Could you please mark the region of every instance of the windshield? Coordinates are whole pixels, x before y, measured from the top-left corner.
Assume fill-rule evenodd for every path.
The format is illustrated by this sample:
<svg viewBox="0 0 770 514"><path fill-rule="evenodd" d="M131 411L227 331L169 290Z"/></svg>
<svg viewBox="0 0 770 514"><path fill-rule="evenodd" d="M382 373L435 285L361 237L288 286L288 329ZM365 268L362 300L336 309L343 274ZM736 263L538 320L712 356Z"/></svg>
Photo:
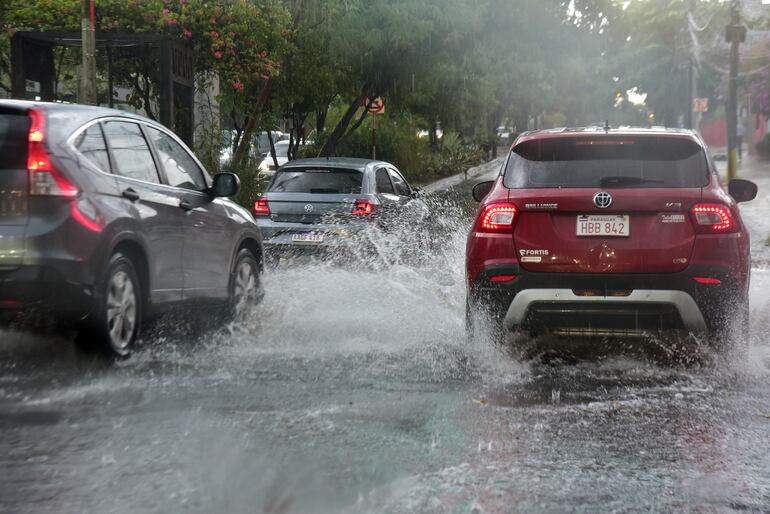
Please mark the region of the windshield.
<svg viewBox="0 0 770 514"><path fill-rule="evenodd" d="M703 187L709 183L709 169L705 154L701 146L690 140L667 137L617 137L588 138L574 137L533 140L517 145L512 151L505 170L505 185L512 188L596 188L627 187L649 188L662 187L686 188Z"/></svg>
<svg viewBox="0 0 770 514"><path fill-rule="evenodd" d="M361 171L348 169L308 167L309 168L291 168L282 170L278 172L268 190L270 192L307 193L314 194L357 194L361 192L363 175Z"/></svg>

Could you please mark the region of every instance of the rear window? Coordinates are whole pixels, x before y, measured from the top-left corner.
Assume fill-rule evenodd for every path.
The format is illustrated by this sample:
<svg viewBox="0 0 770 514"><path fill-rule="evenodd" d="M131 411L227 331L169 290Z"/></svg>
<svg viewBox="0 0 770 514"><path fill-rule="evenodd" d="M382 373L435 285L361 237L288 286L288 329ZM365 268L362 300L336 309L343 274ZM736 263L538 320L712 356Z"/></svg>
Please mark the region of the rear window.
<svg viewBox="0 0 770 514"><path fill-rule="evenodd" d="M296 168L292 167L278 171L268 189L269 192L307 193L314 194L361 194L363 173L357 170L337 168L326 168L318 167Z"/></svg>
<svg viewBox="0 0 770 514"><path fill-rule="evenodd" d="M705 154L701 146L692 141L684 139L645 136L641 137L564 138L533 140L518 145L513 149L505 171L504 184L510 188L610 188L615 187L630 188L687 188L704 187L709 182L709 170Z"/></svg>
<svg viewBox="0 0 770 514"><path fill-rule="evenodd" d="M6 114L0 113L0 169L24 169L26 168L29 119L26 115Z"/></svg>

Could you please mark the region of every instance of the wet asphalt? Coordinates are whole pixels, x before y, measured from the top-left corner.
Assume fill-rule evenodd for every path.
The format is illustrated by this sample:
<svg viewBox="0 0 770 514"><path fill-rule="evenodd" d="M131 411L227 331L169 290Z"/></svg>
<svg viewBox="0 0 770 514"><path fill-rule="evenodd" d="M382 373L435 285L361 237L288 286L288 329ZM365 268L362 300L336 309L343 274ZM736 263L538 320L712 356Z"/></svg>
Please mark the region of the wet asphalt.
<svg viewBox="0 0 770 514"><path fill-rule="evenodd" d="M365 265L334 265L312 260L283 264L265 277L266 301L240 322L205 330L182 319L159 320L146 335L132 358L114 365L76 350L66 336L0 332L0 512L37 513L239 512L274 513L610 512L615 511L770 512L770 299L770 269L760 263L752 274L752 335L742 345L693 365L626 350L574 362L520 363L485 340L467 342L464 333L464 241L470 210L465 190L436 195L432 244L421 256L405 250L408 233L379 240L375 257Z"/></svg>

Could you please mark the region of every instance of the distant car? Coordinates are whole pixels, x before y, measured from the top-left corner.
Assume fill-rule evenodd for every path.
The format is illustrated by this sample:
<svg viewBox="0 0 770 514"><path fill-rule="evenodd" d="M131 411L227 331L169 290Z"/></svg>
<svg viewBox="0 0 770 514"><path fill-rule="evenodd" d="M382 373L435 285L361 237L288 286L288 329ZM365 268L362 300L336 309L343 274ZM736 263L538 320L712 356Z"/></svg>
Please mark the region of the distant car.
<svg viewBox="0 0 770 514"><path fill-rule="evenodd" d="M573 338L640 338L652 332L675 330L707 336L712 342L744 337L748 328L750 260L749 234L741 218L738 203L754 199L758 187L746 180L733 180L725 191L701 138L690 130L577 128L529 132L517 138L498 179L475 186L474 197L481 202L467 242L466 270L469 333L485 326L502 342L510 331L560 336L568 347Z"/></svg>
<svg viewBox="0 0 770 514"><path fill-rule="evenodd" d="M285 140L283 141L277 141L274 143L275 151L275 161L269 149L262 157L263 157L258 167L258 173L261 178L269 178L274 174L277 168L288 162L289 141ZM275 165L277 161L278 166Z"/></svg>
<svg viewBox="0 0 770 514"><path fill-rule="evenodd" d="M428 207L419 197L419 191L410 186L396 167L386 162L361 159L339 158L318 158L291 161L276 172L262 197L255 202L254 213L263 237L266 253L279 256L285 253L310 249L343 250L355 244L356 236L371 227L373 223L383 226L400 221L417 224L428 216Z"/></svg>
<svg viewBox="0 0 770 514"><path fill-rule="evenodd" d="M128 355L146 316L183 301L207 299L233 308L261 298L260 278L263 256L261 236L251 213L226 198L238 193L239 179L231 173L219 173L212 180L191 151L168 129L146 118L114 110L79 105L18 101L0 101L0 311L7 320L32 314L41 320L59 319L77 324L80 340L96 344L112 356L121 357Z"/></svg>

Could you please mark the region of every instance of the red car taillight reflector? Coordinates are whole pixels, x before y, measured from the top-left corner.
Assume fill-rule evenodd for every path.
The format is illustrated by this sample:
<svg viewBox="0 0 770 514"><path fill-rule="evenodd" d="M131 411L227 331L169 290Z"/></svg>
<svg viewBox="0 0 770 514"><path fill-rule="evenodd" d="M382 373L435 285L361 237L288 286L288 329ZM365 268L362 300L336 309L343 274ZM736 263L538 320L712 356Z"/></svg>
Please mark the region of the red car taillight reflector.
<svg viewBox="0 0 770 514"><path fill-rule="evenodd" d="M270 210L268 202L266 199L257 199L254 204L254 212L255 216L270 216Z"/></svg>
<svg viewBox="0 0 770 514"><path fill-rule="evenodd" d="M374 214L376 209L376 204L369 200L365 199L360 199L355 201L354 206L351 212L354 215L361 215L365 216Z"/></svg>
<svg viewBox="0 0 770 514"><path fill-rule="evenodd" d="M694 281L695 281L700 284L711 285L719 285L721 284L721 280L716 278L706 277L693 277Z"/></svg>
<svg viewBox="0 0 770 514"><path fill-rule="evenodd" d="M45 146L44 114L40 111L30 110L29 115L31 121L28 137L28 155L27 166L29 181L29 196L49 196L75 198L80 191L56 169L51 162L50 156Z"/></svg>
<svg viewBox="0 0 770 514"><path fill-rule="evenodd" d="M487 206L482 214L480 226L482 230L493 231L508 229L513 226L517 212L517 208L512 204L491 204Z"/></svg>
<svg viewBox="0 0 770 514"><path fill-rule="evenodd" d="M516 275L499 275L497 276L493 276L489 278L489 281L493 283L497 283L510 282L516 279Z"/></svg>
<svg viewBox="0 0 770 514"><path fill-rule="evenodd" d="M702 204L694 206L692 210L697 226L707 230L708 232L721 233L733 231L736 227L732 214L728 208L722 205Z"/></svg>

